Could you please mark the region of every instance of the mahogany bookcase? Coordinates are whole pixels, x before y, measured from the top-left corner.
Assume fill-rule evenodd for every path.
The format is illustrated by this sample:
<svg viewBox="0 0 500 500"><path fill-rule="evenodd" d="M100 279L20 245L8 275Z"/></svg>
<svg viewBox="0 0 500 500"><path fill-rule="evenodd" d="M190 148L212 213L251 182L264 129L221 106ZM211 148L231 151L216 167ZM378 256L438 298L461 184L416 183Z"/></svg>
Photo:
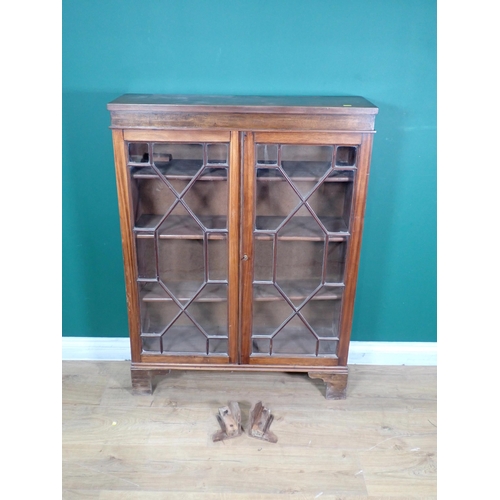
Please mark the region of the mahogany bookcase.
<svg viewBox="0 0 500 500"><path fill-rule="evenodd" d="M152 375L173 369L305 372L325 382L327 399L345 398L348 371L347 364L375 119L378 108L361 97L281 97L162 95L126 94L109 103L114 151L124 263L131 349L131 375L134 392L152 392Z"/></svg>

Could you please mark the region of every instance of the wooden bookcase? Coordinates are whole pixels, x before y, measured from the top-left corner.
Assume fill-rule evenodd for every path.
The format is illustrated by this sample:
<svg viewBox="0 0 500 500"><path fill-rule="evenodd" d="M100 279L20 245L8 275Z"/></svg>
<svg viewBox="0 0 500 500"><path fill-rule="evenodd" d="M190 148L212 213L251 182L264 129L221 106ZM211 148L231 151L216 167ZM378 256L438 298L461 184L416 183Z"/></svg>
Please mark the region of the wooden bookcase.
<svg viewBox="0 0 500 500"><path fill-rule="evenodd" d="M130 332L132 385L136 392L152 392L152 375L173 369L216 370L268 370L308 372L310 377L324 379L327 399L345 398L348 371L347 363L375 118L379 109L362 97L274 97L151 95L128 94L109 103L114 150Z"/></svg>

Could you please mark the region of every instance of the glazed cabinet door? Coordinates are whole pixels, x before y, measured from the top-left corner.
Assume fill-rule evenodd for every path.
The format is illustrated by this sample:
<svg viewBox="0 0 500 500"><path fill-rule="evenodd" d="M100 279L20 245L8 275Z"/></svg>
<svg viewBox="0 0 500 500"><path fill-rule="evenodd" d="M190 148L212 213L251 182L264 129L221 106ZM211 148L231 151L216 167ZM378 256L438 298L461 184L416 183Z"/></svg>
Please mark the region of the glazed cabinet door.
<svg viewBox="0 0 500 500"><path fill-rule="evenodd" d="M242 363L261 365L334 366L346 356L356 276L358 241L352 242L353 221L356 215L355 201L360 162L365 164L361 134L297 133L282 133L262 132L246 134L244 146L244 181L242 293ZM361 203L357 215L361 215Z"/></svg>
<svg viewBox="0 0 500 500"><path fill-rule="evenodd" d="M117 162L120 204L125 253L129 313L133 361L185 363L237 363L238 333L236 329L238 312L239 166L239 134L230 132L144 131L115 131L115 156L122 156L122 160Z"/></svg>

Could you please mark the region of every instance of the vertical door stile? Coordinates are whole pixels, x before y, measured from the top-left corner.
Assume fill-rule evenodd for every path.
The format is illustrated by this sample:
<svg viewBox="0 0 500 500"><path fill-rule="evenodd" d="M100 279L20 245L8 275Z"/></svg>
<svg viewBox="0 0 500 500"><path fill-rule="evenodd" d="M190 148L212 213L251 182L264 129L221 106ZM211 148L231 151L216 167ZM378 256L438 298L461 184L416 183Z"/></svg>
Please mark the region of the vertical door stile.
<svg viewBox="0 0 500 500"><path fill-rule="evenodd" d="M250 343L252 327L253 289L252 283L253 279L253 226L255 210L255 186L254 163L255 150L254 143L254 135L251 131L244 134L243 148L242 217L242 242L240 259L241 265L241 281L242 285L241 296L241 364L248 364L250 357Z"/></svg>
<svg viewBox="0 0 500 500"><path fill-rule="evenodd" d="M228 242L229 248L228 255L229 261L228 290L228 312L229 362L235 364L239 363L239 348L240 344L239 321L239 293L240 233L240 173L241 169L239 132L232 130L230 140L229 170L228 227Z"/></svg>

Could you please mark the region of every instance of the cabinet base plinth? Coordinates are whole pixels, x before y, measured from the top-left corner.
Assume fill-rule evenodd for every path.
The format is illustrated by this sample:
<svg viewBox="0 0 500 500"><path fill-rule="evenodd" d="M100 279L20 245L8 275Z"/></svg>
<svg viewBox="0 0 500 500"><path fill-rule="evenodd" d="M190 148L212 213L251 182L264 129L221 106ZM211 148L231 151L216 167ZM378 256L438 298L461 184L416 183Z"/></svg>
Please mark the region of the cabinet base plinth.
<svg viewBox="0 0 500 500"><path fill-rule="evenodd" d="M346 392L348 376L347 369L344 373L336 373L314 372L308 372L309 378L318 378L323 380L326 385L326 389L325 398L329 400L335 400L346 399Z"/></svg>

